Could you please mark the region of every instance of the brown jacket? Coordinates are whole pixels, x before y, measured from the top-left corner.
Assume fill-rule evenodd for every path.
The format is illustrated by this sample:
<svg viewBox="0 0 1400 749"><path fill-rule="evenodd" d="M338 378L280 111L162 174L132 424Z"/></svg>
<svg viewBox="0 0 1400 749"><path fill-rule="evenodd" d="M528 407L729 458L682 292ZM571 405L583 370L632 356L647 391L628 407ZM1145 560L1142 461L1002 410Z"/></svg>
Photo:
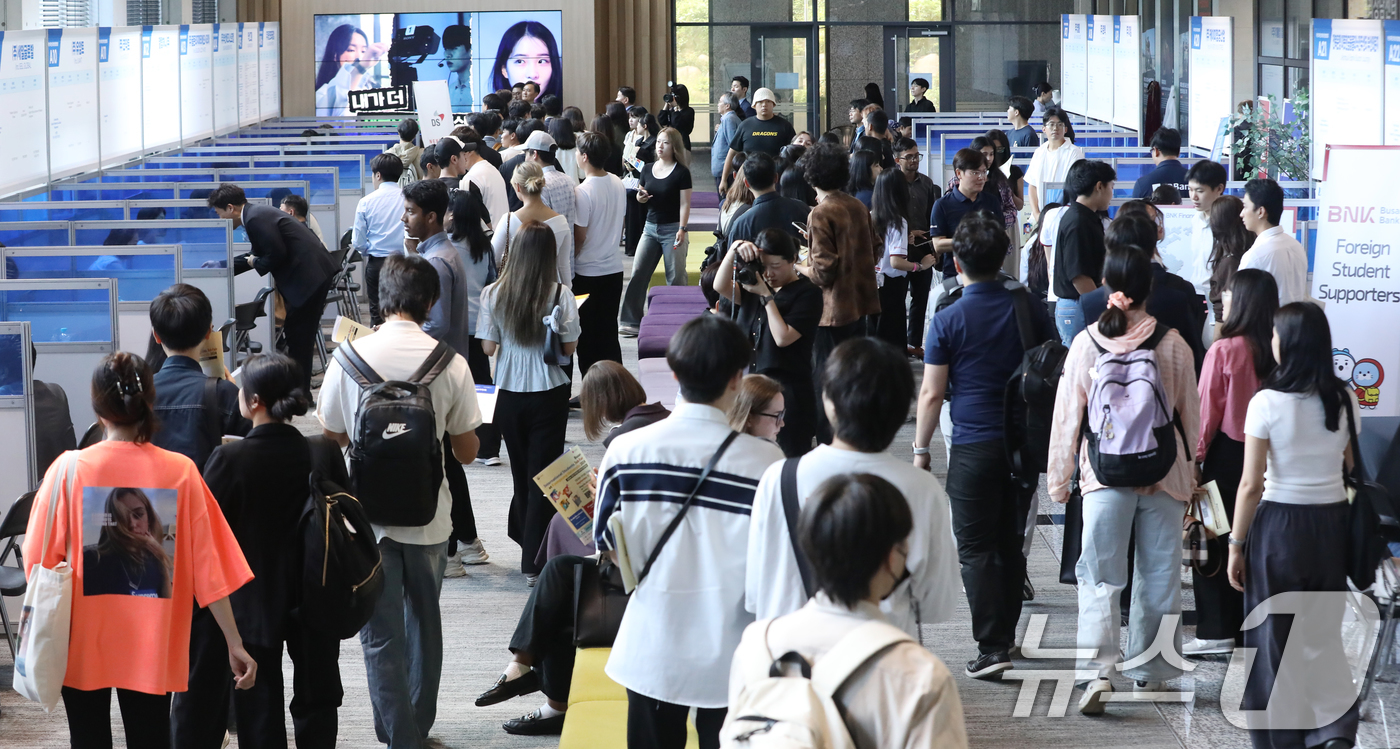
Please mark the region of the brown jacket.
<svg viewBox="0 0 1400 749"><path fill-rule="evenodd" d="M824 309L819 325L825 327L844 326L855 322L865 315L877 314L881 311L876 284L877 249L883 245L877 241L869 212L859 200L840 192L832 192L813 209L808 218L810 278L823 291Z"/></svg>

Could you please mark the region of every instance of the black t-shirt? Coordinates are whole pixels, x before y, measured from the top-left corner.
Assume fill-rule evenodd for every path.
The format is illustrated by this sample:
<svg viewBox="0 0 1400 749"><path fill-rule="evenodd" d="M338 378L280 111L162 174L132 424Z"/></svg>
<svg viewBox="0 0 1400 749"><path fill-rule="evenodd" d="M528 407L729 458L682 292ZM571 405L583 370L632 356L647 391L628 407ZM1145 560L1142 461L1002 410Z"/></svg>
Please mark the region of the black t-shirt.
<svg viewBox="0 0 1400 749"><path fill-rule="evenodd" d="M912 101L904 108L904 112L927 112L931 113L937 111L933 102L926 97L916 102Z"/></svg>
<svg viewBox="0 0 1400 749"><path fill-rule="evenodd" d="M1105 253L1105 234L1101 216L1077 201L1069 204L1060 223L1055 244L1052 249L1054 257L1054 276L1052 280L1054 292L1060 298L1079 299L1080 293L1074 286L1071 280L1079 276L1087 276L1097 284L1101 282Z"/></svg>
<svg viewBox="0 0 1400 749"><path fill-rule="evenodd" d="M642 186L652 197L646 202L647 212L647 221L658 225L680 222L681 190L692 189L692 179L689 169L677 162L665 178L658 178L652 173L657 163L645 164L641 178Z"/></svg>
<svg viewBox="0 0 1400 749"><path fill-rule="evenodd" d="M765 121L752 116L742 122L730 142L730 149L738 152L761 151L777 158L782 147L790 144L796 133L792 125L782 117L777 115Z"/></svg>
<svg viewBox="0 0 1400 749"><path fill-rule="evenodd" d="M752 371L761 374L775 372L782 372L801 377L811 377L812 344L823 310L822 290L808 279L799 275L797 279L775 292L773 301L785 322L802 335L798 340L786 347L779 347L772 337L767 320L767 312L756 295L745 292L741 301L740 324L748 331L755 353Z"/></svg>

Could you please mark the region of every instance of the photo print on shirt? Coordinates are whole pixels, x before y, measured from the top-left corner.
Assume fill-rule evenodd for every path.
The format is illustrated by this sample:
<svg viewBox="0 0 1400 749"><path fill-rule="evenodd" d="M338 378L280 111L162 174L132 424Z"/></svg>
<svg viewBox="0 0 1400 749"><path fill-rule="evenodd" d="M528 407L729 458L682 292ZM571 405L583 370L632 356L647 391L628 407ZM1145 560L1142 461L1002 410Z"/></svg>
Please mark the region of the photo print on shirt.
<svg viewBox="0 0 1400 749"><path fill-rule="evenodd" d="M123 487L85 487L83 491L82 534L83 545L82 592L83 596L116 595L169 599L172 595L178 492L174 489Z"/></svg>

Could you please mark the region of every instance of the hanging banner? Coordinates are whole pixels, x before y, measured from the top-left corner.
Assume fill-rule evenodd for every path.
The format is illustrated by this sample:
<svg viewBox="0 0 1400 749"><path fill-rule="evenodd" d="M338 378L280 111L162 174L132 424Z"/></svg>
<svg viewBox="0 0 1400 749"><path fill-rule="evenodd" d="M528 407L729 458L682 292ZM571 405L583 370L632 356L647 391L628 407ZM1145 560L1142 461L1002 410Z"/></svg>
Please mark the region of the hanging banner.
<svg viewBox="0 0 1400 749"><path fill-rule="evenodd" d="M1385 92L1385 127L1384 144L1389 145L1400 145L1400 21L1390 20L1384 22L1385 52L1384 88Z"/></svg>
<svg viewBox="0 0 1400 749"><path fill-rule="evenodd" d="M239 100L237 47L239 35L237 23L214 24L212 61L213 69L212 80L215 135L222 135L237 129Z"/></svg>
<svg viewBox="0 0 1400 749"><path fill-rule="evenodd" d="M258 54L259 24L250 22L238 24L238 44L237 48L238 74L237 82L238 98L238 123L242 128L255 124L259 121L259 89Z"/></svg>
<svg viewBox="0 0 1400 749"><path fill-rule="evenodd" d="M0 32L0 142L5 145L0 151L0 195L44 184L48 179L46 124L44 51L47 37L45 30Z"/></svg>
<svg viewBox="0 0 1400 749"><path fill-rule="evenodd" d="M259 40L258 66L259 74L259 117L263 120L280 117L280 27L278 22L264 22L259 24L261 30Z"/></svg>
<svg viewBox="0 0 1400 749"><path fill-rule="evenodd" d="M1140 21L1138 16L1114 16L1113 54L1113 78L1114 84L1112 124L1135 130L1140 130L1143 103L1142 90L1140 39Z"/></svg>
<svg viewBox="0 0 1400 749"><path fill-rule="evenodd" d="M109 167L124 162L140 153L142 146L142 98L140 46L142 27L100 27L98 31L100 134L102 166Z"/></svg>
<svg viewBox="0 0 1400 749"><path fill-rule="evenodd" d="M181 137L185 144L210 137L213 133L212 54L213 28L210 24L180 26L180 65Z"/></svg>
<svg viewBox="0 0 1400 749"><path fill-rule="evenodd" d="M97 66L98 62L97 27L48 29L47 67L49 92L48 105L50 164L51 179L57 179L81 172L95 170L99 163L98 102Z"/></svg>
<svg viewBox="0 0 1400 749"><path fill-rule="evenodd" d="M1383 23L1377 20L1347 20L1313 19L1311 84L1309 88L1312 128L1313 172L1315 177L1320 176L1324 168L1323 161L1327 145L1380 145L1383 141L1384 118L1383 53Z"/></svg>
<svg viewBox="0 0 1400 749"><path fill-rule="evenodd" d="M1336 371L1357 394L1363 416L1400 416L1400 394L1396 394L1400 376L1400 338L1376 333L1394 325L1400 305L1400 273L1394 272L1400 247L1400 189L1376 189L1375 176L1400 173L1400 146L1332 146L1324 148L1312 296L1324 302L1332 333Z"/></svg>
<svg viewBox="0 0 1400 749"><path fill-rule="evenodd" d="M1062 48L1060 104L1067 112L1083 115L1087 114L1088 101L1087 84L1087 38L1088 16L1077 14L1062 15Z"/></svg>
<svg viewBox="0 0 1400 749"><path fill-rule="evenodd" d="M147 153L180 145L180 88L178 42L179 26L145 26L142 30L142 95L143 149Z"/></svg>
<svg viewBox="0 0 1400 749"><path fill-rule="evenodd" d="M1114 68L1113 17L1106 15L1090 15L1086 17L1087 81L1087 116L1107 122L1114 117Z"/></svg>
<svg viewBox="0 0 1400 749"><path fill-rule="evenodd" d="M1233 19L1229 17L1212 17L1191 16L1190 21L1190 54L1189 59L1190 81L1188 88L1189 145L1207 150L1212 148L1216 133L1216 125L1222 117L1229 117L1234 109L1233 85Z"/></svg>

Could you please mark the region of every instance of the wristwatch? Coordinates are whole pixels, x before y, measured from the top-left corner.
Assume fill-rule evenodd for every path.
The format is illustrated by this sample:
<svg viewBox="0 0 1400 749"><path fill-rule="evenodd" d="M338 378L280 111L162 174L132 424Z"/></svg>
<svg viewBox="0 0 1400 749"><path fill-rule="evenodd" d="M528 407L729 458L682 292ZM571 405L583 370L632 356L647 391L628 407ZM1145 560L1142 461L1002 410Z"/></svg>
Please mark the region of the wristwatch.
<svg viewBox="0 0 1400 749"><path fill-rule="evenodd" d="M683 225L679 227L678 231L687 232L688 232L688 226L684 225Z"/></svg>
<svg viewBox="0 0 1400 749"><path fill-rule="evenodd" d="M765 296L760 296L761 305L766 306L773 301L773 295L767 295Z"/></svg>

